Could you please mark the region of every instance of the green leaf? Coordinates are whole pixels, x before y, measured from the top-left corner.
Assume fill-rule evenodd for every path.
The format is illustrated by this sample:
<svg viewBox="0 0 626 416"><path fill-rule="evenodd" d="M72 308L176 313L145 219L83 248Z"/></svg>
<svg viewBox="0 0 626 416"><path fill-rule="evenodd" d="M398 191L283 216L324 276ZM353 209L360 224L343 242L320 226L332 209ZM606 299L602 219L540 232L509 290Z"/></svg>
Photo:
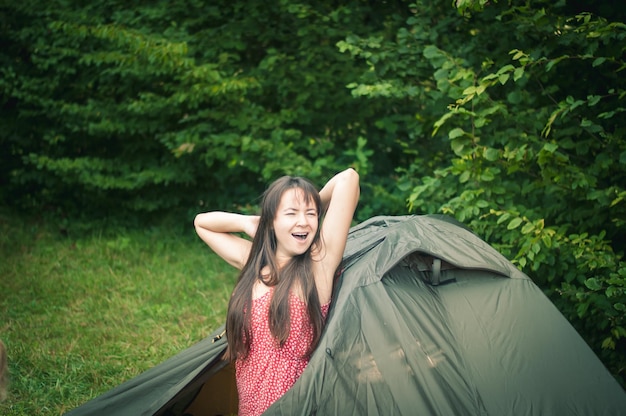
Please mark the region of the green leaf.
<svg viewBox="0 0 626 416"><path fill-rule="evenodd" d="M509 52L510 53L514 53L514 56L511 58L514 60L518 60L527 54L523 53L525 52L515 49Z"/></svg>
<svg viewBox="0 0 626 416"><path fill-rule="evenodd" d="M593 67L596 67L600 65L606 61L606 58L604 57L599 57L595 59L592 64Z"/></svg>
<svg viewBox="0 0 626 416"><path fill-rule="evenodd" d="M603 287L597 278L590 278L585 280L585 286L591 290L596 291L600 290Z"/></svg>
<svg viewBox="0 0 626 416"><path fill-rule="evenodd" d="M461 128L456 128L452 130L451 130L448 135L450 139L455 139L455 138L463 136L465 133L463 129Z"/></svg>
<svg viewBox="0 0 626 416"><path fill-rule="evenodd" d="M550 153L554 153L558 148L559 147L558 144L554 143L545 143L543 147L543 149Z"/></svg>
<svg viewBox="0 0 626 416"><path fill-rule="evenodd" d="M500 152L496 149L492 148L487 148L484 153L484 156L486 160L490 161L494 161L499 159Z"/></svg>
<svg viewBox="0 0 626 416"><path fill-rule="evenodd" d="M521 232L523 234L528 234L532 232L535 228L533 223L529 222L522 227Z"/></svg>
<svg viewBox="0 0 626 416"><path fill-rule="evenodd" d="M612 337L608 337L604 339L602 343L602 347L603 349L607 349L614 350L615 348L615 342Z"/></svg>
<svg viewBox="0 0 626 416"><path fill-rule="evenodd" d="M423 53L424 57L428 59L431 59L437 57L441 55L441 51L435 46L433 45L429 45L424 48Z"/></svg>
<svg viewBox="0 0 626 416"><path fill-rule="evenodd" d="M451 141L451 147L454 152L458 155L462 155L462 153L465 147L465 140L460 139L456 139Z"/></svg>
<svg viewBox="0 0 626 416"><path fill-rule="evenodd" d="M585 302L580 304L576 307L577 315L581 318L583 318L585 315L590 305L589 302Z"/></svg>
<svg viewBox="0 0 626 416"><path fill-rule="evenodd" d="M588 103L587 101L587 105L590 107L595 106L602 98L601 96L597 95L591 95L587 97Z"/></svg>
<svg viewBox="0 0 626 416"><path fill-rule="evenodd" d="M495 178L495 176L491 169L485 169L481 174L481 180L485 182L490 182L494 180Z"/></svg>
<svg viewBox="0 0 626 416"><path fill-rule="evenodd" d="M512 219L507 226L508 231L509 230L512 230L518 227L519 227L523 220L519 217L515 217L517 218Z"/></svg>
<svg viewBox="0 0 626 416"><path fill-rule="evenodd" d="M503 213L498 219L496 223L498 224L498 225L503 223L508 220L511 216L511 214L507 213Z"/></svg>
<svg viewBox="0 0 626 416"><path fill-rule="evenodd" d="M475 86L471 86L469 87L468 87L464 90L463 90L462 94L465 95L469 95L478 93L477 92L477 87Z"/></svg>
<svg viewBox="0 0 626 416"><path fill-rule="evenodd" d="M505 73L509 73L513 71L514 71L515 67L513 65L509 64L507 64L499 69L497 73L500 75Z"/></svg>
<svg viewBox="0 0 626 416"><path fill-rule="evenodd" d="M531 247L531 251L532 253L537 254L541 251L541 247L540 244L536 243L533 243Z"/></svg>

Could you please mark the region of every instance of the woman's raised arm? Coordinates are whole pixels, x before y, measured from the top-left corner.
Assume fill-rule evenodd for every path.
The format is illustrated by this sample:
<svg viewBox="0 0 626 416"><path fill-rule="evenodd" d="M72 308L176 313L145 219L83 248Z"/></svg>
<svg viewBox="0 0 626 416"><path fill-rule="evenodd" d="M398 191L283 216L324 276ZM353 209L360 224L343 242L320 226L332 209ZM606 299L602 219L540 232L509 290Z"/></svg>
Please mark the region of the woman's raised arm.
<svg viewBox="0 0 626 416"><path fill-rule="evenodd" d="M230 264L241 270L245 264L249 256L252 243L248 240L237 235L234 233L244 233L253 238L256 232L259 220L259 216L253 216L217 211L198 214L195 218L194 225L198 236L217 254Z"/></svg>
<svg viewBox="0 0 626 416"><path fill-rule="evenodd" d="M327 182L320 192L320 195L325 212L321 232L321 246L319 252L319 273L316 271L316 282L320 302L324 303L330 300L334 275L337 268L342 260L348 233L360 195L359 176L355 169L349 168L337 174Z"/></svg>

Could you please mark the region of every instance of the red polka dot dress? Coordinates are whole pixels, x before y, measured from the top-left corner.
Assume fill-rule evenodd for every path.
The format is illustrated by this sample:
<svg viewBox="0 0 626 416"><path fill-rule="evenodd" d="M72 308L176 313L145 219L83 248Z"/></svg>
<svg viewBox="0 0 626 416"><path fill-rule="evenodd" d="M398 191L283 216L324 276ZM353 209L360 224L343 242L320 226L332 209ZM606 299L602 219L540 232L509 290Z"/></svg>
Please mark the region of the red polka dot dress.
<svg viewBox="0 0 626 416"><path fill-rule="evenodd" d="M284 394L295 382L300 376L308 363L307 351L312 340L312 329L308 319L305 302L292 293L289 298L291 322L289 337L281 348L271 335L267 318L270 304L272 290L253 300L251 321L253 338L247 358L235 361L237 385L239 398L239 416L254 416L262 414L270 405ZM325 319L330 304L322 305L322 313Z"/></svg>

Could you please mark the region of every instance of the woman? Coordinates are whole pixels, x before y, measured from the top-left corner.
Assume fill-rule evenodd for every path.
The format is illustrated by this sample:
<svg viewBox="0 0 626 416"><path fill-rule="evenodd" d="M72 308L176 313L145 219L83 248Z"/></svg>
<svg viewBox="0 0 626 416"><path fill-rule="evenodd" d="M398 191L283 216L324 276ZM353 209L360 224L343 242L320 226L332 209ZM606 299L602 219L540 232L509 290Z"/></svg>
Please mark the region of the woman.
<svg viewBox="0 0 626 416"><path fill-rule="evenodd" d="M196 215L194 224L199 237L228 263L241 270L238 281L229 302L226 325L228 340L226 357L235 362L237 385L239 397L239 415L259 415L292 386L303 371L319 339L331 298L335 273L342 259L348 232L360 193L358 173L351 168L332 177L319 193L309 181L296 177L283 177L274 182L264 193L260 216L251 216L222 212L209 212ZM252 242L235 234L244 233L252 238ZM324 211L324 221L320 223Z"/></svg>

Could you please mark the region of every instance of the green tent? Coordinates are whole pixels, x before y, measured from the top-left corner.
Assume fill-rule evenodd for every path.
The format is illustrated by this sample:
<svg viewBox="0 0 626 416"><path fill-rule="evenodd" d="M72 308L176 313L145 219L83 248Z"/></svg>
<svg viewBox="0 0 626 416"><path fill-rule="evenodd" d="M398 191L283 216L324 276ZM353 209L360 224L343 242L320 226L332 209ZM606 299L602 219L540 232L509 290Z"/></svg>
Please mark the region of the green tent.
<svg viewBox="0 0 626 416"><path fill-rule="evenodd" d="M343 270L338 281L324 334L303 375L289 391L268 409L267 415L581 415L626 415L626 393L572 327L532 281L495 250L460 224L442 216L403 216L399 217L375 217L351 229L344 257ZM72 411L68 415L218 415L237 414L237 397L232 366L220 360L227 342L221 327L214 334L170 359Z"/></svg>

